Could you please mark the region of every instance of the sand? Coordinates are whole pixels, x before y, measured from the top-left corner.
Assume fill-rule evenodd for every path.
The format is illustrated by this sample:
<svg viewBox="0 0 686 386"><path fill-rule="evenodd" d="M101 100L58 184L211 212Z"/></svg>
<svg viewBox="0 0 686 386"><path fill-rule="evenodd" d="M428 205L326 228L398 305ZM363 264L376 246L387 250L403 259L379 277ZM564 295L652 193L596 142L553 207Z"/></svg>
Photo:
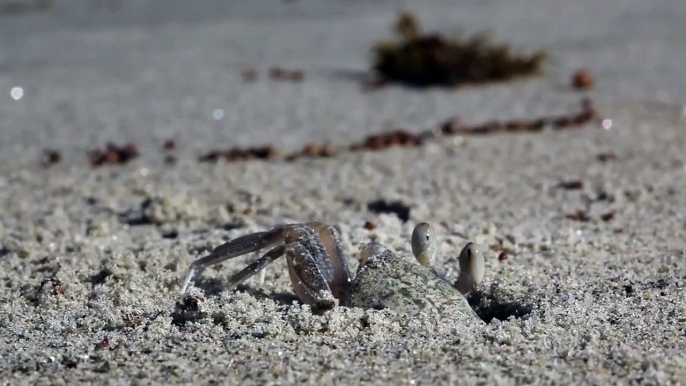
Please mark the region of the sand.
<svg viewBox="0 0 686 386"><path fill-rule="evenodd" d="M185 14L169 11L149 20L142 16L154 1L113 14L59 13L79 6L68 2L45 14L3 19L1 29L16 33L0 45L9 54L1 69L0 127L0 380L9 385L67 384L686 384L686 213L686 124L683 111L686 83L673 75L679 71L683 7L678 1L648 9L639 2L625 2L616 8L583 2L557 6L530 0L541 11L537 18L503 3L472 5L448 18L448 2L412 3L429 26L440 28L465 25L471 30L488 27L524 46L549 48L556 57L546 78L454 91L415 91L397 87L362 95L356 78L365 66L368 41L385 36L396 9L386 2L337 2L324 6L303 0L293 4L237 6ZM226 240L278 224L317 219L337 225L353 272L361 244L375 239L398 253L409 254L412 227L423 220L433 224L439 243L437 269L450 278L456 278L458 252L467 241L476 241L486 249L486 279L467 299L487 324L475 330L433 316L339 307L320 315L298 301L290 285L284 259L268 267L263 285L256 276L235 292L226 291L221 284L255 256L237 258L203 272L184 298L178 294L189 264ZM399 125L418 132L456 114L469 122L574 112L582 95L567 88L570 72L582 64L591 67L600 82L589 95L612 127L606 131L598 119L576 130L442 139L418 147L292 162L198 163L197 155L211 148L272 143L291 150L311 141L347 142ZM108 141L136 141L142 155L129 164L91 168L85 152ZM274 64L306 70L305 82L290 85L267 80L264 71ZM378 199L403 202L410 210L407 222L392 213L373 213L367 204ZM46 146L62 150L63 161L47 169L37 162ZM163 140L177 138L176 165L164 165ZM244 63L261 69L259 82L245 84L239 75ZM25 90L22 100L11 100L8 89L19 86ZM582 180L581 189L565 190L559 182ZM567 218L582 209L589 221ZM224 111L221 121L211 117L216 108ZM555 22L556 9L569 16ZM616 159L600 161L601 154L614 154ZM503 247L509 251L504 261L498 258ZM631 19L633 27L616 27Z"/></svg>

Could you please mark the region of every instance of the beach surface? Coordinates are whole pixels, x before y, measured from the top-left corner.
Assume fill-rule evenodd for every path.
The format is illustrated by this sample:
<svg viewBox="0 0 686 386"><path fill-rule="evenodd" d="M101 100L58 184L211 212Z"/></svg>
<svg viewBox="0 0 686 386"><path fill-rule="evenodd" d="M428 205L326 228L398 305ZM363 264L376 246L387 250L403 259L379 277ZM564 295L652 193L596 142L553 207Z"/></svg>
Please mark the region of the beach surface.
<svg viewBox="0 0 686 386"><path fill-rule="evenodd" d="M2 385L65 384L622 384L686 384L686 77L686 2L548 2L358 1L194 1L122 1L116 12L107 11L108 2L61 1L45 11L0 17L0 379ZM431 222L438 241L437 271L452 280L458 276L458 253L469 240L480 244L486 255L486 278L467 298L484 325L474 330L428 313L409 315L392 311L338 307L322 314L299 302L290 284L285 258L270 265L261 284L259 274L233 292L222 285L258 255L243 256L203 271L183 297L179 292L190 263L225 241L281 223L322 220L338 227L352 272L356 272L361 245L377 240L399 254L411 255L410 235L417 222ZM373 92L362 92L359 83L367 77L372 43L391 37L390 27L401 7L414 11L427 31L486 31L522 50L547 49L552 57L544 76L488 86L419 90L392 85ZM345 145L399 127L414 133L434 128L456 115L469 124L575 113L584 97L593 100L598 117L579 127L533 133L438 137L418 146L371 152L342 152L333 158L204 163L197 157L213 149L273 145L286 154L312 142ZM141 155L125 164L91 167L87 152L108 142L135 143ZM570 88L571 74L586 67L596 76L596 87L583 93ZM304 70L302 82L277 82L267 75L272 67ZM62 159L50 167L40 163L45 149L58 149ZM377 202L400 203L404 211L379 212ZM258 72L255 82L245 81L242 72L251 67ZM177 149L162 149L168 139L176 140Z"/></svg>

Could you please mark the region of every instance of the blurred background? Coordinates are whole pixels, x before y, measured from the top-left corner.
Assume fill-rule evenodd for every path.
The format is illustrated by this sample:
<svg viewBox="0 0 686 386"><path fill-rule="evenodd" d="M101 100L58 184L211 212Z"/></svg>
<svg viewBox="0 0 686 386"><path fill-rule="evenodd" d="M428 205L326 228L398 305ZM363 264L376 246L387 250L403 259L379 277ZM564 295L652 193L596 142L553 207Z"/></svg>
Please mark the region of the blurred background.
<svg viewBox="0 0 686 386"><path fill-rule="evenodd" d="M138 143L139 147L154 146L171 137L183 142L183 150L194 156L212 146L248 146L265 144L264 138L278 138L283 148L299 149L305 141L344 143L398 126L417 131L430 128L448 117L458 115L471 123L561 112L578 105L579 94L570 87L570 76L580 68L589 69L597 83L586 94L598 101L637 101L680 106L686 98L686 83L683 76L686 59L686 1L617 0L602 2L587 0L549 2L541 0L471 2L467 1L305 0L196 1L158 0L0 0L0 160L9 163L33 160L45 146L67 150L63 156L83 159L85 151L108 141ZM495 39L525 53L544 49L549 55L542 76L502 83L453 89L433 88L418 90L392 85L374 93L362 92L360 85L371 76L372 48L378 41L393 38L392 26L400 10L413 11L427 32L472 34L488 30ZM300 81L274 81L269 74L276 68L300 73Z"/></svg>

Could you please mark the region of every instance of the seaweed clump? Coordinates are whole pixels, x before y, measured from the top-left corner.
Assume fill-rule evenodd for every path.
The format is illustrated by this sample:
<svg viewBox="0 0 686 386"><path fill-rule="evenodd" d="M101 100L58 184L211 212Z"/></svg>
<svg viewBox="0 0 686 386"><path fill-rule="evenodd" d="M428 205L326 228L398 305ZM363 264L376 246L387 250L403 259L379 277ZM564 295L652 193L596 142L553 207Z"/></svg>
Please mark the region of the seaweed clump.
<svg viewBox="0 0 686 386"><path fill-rule="evenodd" d="M492 41L488 34L480 33L466 38L448 37L437 34L422 34L420 24L412 13L403 10L399 16L393 29L400 39L396 41L382 41L374 47L375 55L373 70L381 77L380 81L401 83L417 87L440 86L454 86L468 84L479 84L505 81L520 77L531 76L540 74L547 55L545 51L537 51L527 55L513 54L509 45Z"/></svg>

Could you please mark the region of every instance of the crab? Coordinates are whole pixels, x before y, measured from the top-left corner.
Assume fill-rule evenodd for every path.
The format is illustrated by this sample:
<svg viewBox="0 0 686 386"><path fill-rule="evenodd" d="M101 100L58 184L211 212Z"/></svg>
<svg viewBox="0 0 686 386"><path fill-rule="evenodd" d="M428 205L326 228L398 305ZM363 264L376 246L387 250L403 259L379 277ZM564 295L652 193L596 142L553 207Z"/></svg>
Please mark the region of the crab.
<svg viewBox="0 0 686 386"><path fill-rule="evenodd" d="M241 236L216 247L210 254L194 261L189 268L180 294L185 293L193 277L204 269L229 259L269 247L273 248L230 278L227 287L232 290L282 256L286 256L290 280L294 290L301 301L319 309L329 309L338 304L343 306L380 309L388 308L407 313L426 311L443 314L449 311L468 319L481 321L471 308L465 297L483 279L485 268L484 258L479 247L474 242L468 242L462 249L458 259L461 272L455 282L451 283L433 269L436 251L434 234L428 222L416 224L411 237L411 245L414 258L393 253L380 243L370 242L361 248L359 266L355 278L351 276L336 228L321 221L280 225L270 230Z"/></svg>

